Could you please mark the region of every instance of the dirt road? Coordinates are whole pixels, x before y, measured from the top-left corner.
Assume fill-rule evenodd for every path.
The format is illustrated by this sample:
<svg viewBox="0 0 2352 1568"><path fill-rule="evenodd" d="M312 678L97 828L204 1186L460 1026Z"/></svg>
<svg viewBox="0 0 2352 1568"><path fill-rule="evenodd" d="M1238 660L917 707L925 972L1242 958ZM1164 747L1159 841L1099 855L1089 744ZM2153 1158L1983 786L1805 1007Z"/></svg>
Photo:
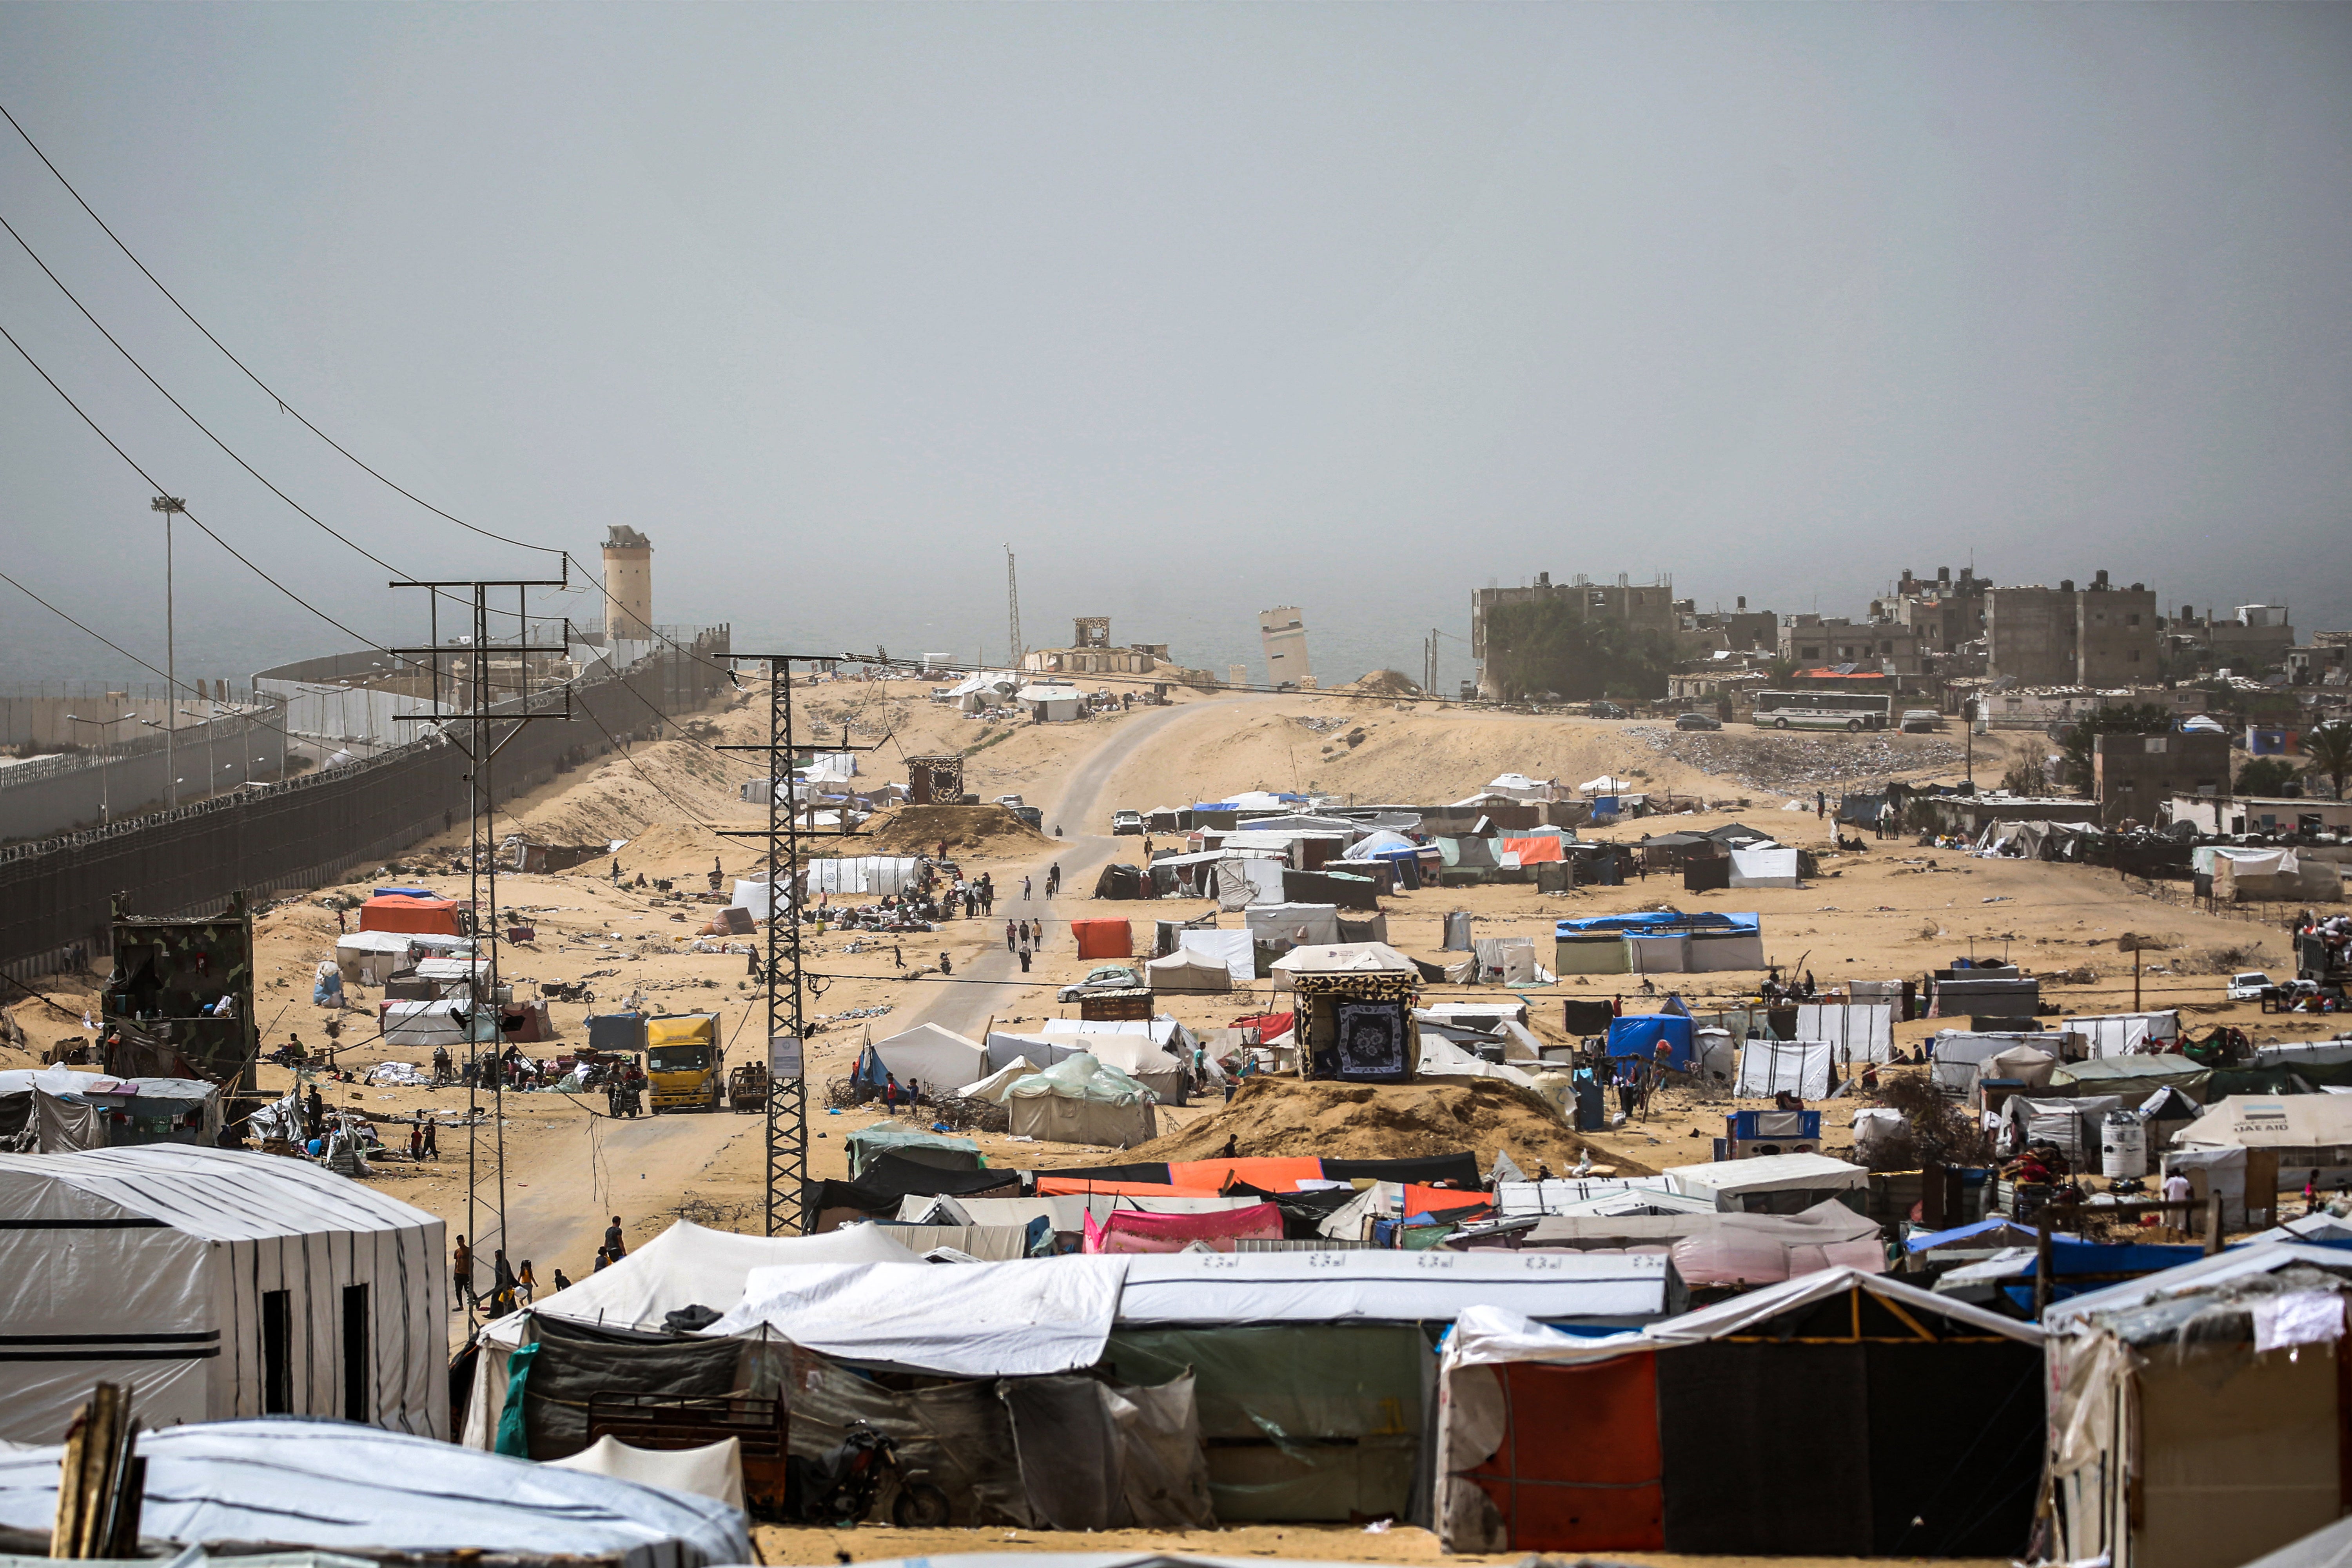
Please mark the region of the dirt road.
<svg viewBox="0 0 2352 1568"><path fill-rule="evenodd" d="M633 1230L650 1210L667 1214L722 1159L738 1167L746 1154L754 1159L763 1123L757 1117L721 1112L614 1120L597 1116L576 1144L548 1150L552 1158L534 1163L529 1186L513 1179L520 1163L510 1156L504 1246L511 1259L533 1258L543 1284L556 1263L585 1268L612 1215L619 1213ZM1121 724L1038 800L1047 828L1063 827L1065 840L1030 865L998 873L998 884L1013 895L998 906L1011 919L1046 917L1059 929L1090 892L1094 873L1123 846L1104 830L1113 803L1103 797L1111 777L1168 732L1232 706L1210 701L1160 710ZM1014 955L992 943L949 983L921 986L922 1004L891 1016L890 1034L930 1021L977 1037L992 1016L1005 1016L1020 1005L1025 988ZM743 1060L744 1038L757 1042L759 1001L724 1004L720 1021L731 1038L730 1061ZM1047 868L1061 867L1064 898L1049 902L1042 895ZM1021 875L1034 877L1040 897L1026 903L1017 896ZM488 1223L481 1255L500 1245L495 1223ZM752 1141L745 1150L730 1150L743 1138Z"/></svg>

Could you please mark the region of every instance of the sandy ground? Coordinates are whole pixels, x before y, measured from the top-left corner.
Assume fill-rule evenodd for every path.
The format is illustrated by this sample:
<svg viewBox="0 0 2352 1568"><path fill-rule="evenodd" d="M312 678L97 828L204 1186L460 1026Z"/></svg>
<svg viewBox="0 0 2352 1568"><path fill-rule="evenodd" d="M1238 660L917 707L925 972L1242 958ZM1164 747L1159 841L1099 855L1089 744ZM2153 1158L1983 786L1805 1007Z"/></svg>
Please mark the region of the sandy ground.
<svg viewBox="0 0 2352 1568"><path fill-rule="evenodd" d="M2131 1005L2130 963L2115 942L2127 930L2170 944L2142 984L2146 1005L2182 1007L2193 1027L2231 1021L2262 1040L2328 1035L2323 1023L2224 1002L2223 973L2235 966L2292 971L2284 931L2162 901L2109 871L1985 859L1891 843L1833 856L1829 824L1781 805L1795 797L1697 767L1674 741L1729 739L1745 771L1836 768L1846 736L1672 736L1660 727L1347 700L1322 694L1200 698L1068 725L982 727L926 700L927 683L838 683L798 693L835 735L845 721L870 773L903 778L903 755L968 749L967 787L982 797L1021 793L1063 837L962 867L991 871L1002 894L994 921L954 921L893 952L872 936L838 932L809 938L812 1099L810 1167L817 1176L846 1174L842 1135L874 1116L824 1110L823 1084L846 1073L861 1044L929 1019L968 1034L1076 1012L1054 1003L1052 987L1081 975L1066 925L1070 917L1188 918L1208 908L1199 901L1105 905L1087 898L1097 866L1141 857L1139 840L1108 837L1111 809L1184 803L1248 788L1323 788L1369 802L1457 800L1507 769L1573 782L1612 771L1692 805L1692 815L1628 823L1587 836L1621 839L1736 819L1823 853L1822 877L1805 888L1686 895L1675 878L1553 896L1517 886L1419 891L1387 900L1391 942L1412 955L1435 957L1445 911L1469 910L1480 935L1549 935L1557 918L1668 905L1759 911L1772 960L1812 972L1820 984L1917 974L1967 953L2008 955L2049 977L2047 994L2073 1012L2107 1012ZM596 1101L546 1092L507 1096L503 1124L442 1128L439 1163L379 1160L373 1180L478 1240L535 1263L541 1288L586 1270L606 1216L618 1214L634 1246L683 1216L729 1229L761 1229L760 1121L730 1113L609 1120ZM588 980L601 1012L638 998L656 1010L716 1009L737 1061L761 1031L742 955L680 952L713 906L613 884L604 858L566 874L499 878L501 913L536 927L537 942L507 949L502 970L527 997L540 980ZM670 739L593 763L501 812L499 829L571 843L625 838L623 869L699 891L715 856L729 879L754 867L760 846L713 832L759 819L736 791L752 769L742 756ZM295 1032L316 1047L325 1016L310 1003L310 976L338 929L323 894L362 895L384 876L374 869L278 907L259 921L265 1049ZM1083 1545L1404 1562L1437 1555L1426 1533L1286 1527L1177 1536L1088 1536ZM908 1534L762 1531L771 1563L1021 1547L1039 1539L986 1531ZM1646 1121L1592 1139L1622 1158L1656 1167L1703 1160L1729 1101L1666 1096ZM12 1009L28 1048L0 1047L0 1066L29 1065L93 1003L98 976L57 976L43 989L63 1012L23 1001ZM401 1148L410 1115L462 1116L468 1094L334 1084L331 1098L377 1117ZM1563 1040L1559 999L1623 995L1633 1011L1651 1005L1633 977L1605 976L1526 993L1537 1033ZM1931 739L1891 750L1881 736L1852 745L1855 786L1882 778L1889 756L1927 759L1914 777L1958 777ZM429 1055L372 1041L374 998L355 989L340 1059L349 1068ZM766 695L758 689L692 723L709 744L764 740ZM1276 1002L1264 982L1252 993L1170 999L1187 1025L1222 1026ZM985 1138L992 1164L1091 1163L1109 1152ZM467 897L467 879L449 873L444 843L404 854L390 876ZM1034 973L1022 977L1002 938L1005 918L1044 920L1049 942ZM1751 994L1760 974L1692 975L1681 993L1696 1008ZM1053 903L1018 900L1020 879L1059 863L1067 892ZM564 1050L583 1041L587 1004L551 1007ZM1999 776L2001 748L1979 742L1978 776ZM1897 1026L1906 1046L1945 1026L1926 1020ZM1214 1108L1164 1109L1163 1132ZM1830 1143L1844 1143L1846 1115L1832 1106ZM263 1068L263 1089L282 1092L289 1075ZM1494 994L1440 986L1432 996Z"/></svg>
<svg viewBox="0 0 2352 1568"><path fill-rule="evenodd" d="M1185 1554L1388 1563L1520 1563L1528 1554L1445 1553L1429 1531L1402 1525L1378 1531L1346 1525L1291 1525L1181 1531L1110 1531L1071 1536L1055 1532L999 1528L926 1531L866 1526L853 1531L764 1526L755 1531L761 1560L771 1564L815 1564L971 1552L1061 1551ZM1858 1568L1874 1562L1916 1562L1920 1559L1886 1559L1713 1556L1612 1551L1603 1558L1556 1559L1563 1567L1572 1562L1644 1568ZM1994 1568L1998 1560L1936 1559L1949 1568Z"/></svg>

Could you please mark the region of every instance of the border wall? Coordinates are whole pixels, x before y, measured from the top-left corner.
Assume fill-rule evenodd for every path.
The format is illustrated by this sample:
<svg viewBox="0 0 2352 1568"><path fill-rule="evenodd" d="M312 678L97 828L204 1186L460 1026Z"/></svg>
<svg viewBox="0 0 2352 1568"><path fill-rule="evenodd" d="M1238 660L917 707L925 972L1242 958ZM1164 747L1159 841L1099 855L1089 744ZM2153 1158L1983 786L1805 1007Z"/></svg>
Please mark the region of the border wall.
<svg viewBox="0 0 2352 1568"><path fill-rule="evenodd" d="M0 850L0 972L22 981L76 966L106 950L110 895L126 890L137 914L180 915L208 911L240 889L258 900L285 889L318 886L455 826L468 812L467 757L436 735L363 760L207 802ZM656 717L702 707L729 684L720 664L729 649L729 627L699 634L683 653L670 648L624 675L572 688L573 719L530 721L498 754L492 779L500 802L540 786L571 765L657 731ZM564 696L560 690L530 699L531 712L562 711ZM522 712L519 699L499 710Z"/></svg>

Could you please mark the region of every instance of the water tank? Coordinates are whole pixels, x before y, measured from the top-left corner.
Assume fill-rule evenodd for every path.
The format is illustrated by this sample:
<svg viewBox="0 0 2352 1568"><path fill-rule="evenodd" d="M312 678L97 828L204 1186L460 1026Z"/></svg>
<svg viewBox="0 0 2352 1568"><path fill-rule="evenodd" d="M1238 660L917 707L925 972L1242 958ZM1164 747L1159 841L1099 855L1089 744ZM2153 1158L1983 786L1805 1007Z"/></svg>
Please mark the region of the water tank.
<svg viewBox="0 0 2352 1568"><path fill-rule="evenodd" d="M2146 1128L2137 1116L2129 1111L2116 1110L2106 1113L2102 1130L2101 1145L2102 1174L2111 1180L2144 1177L2147 1172Z"/></svg>

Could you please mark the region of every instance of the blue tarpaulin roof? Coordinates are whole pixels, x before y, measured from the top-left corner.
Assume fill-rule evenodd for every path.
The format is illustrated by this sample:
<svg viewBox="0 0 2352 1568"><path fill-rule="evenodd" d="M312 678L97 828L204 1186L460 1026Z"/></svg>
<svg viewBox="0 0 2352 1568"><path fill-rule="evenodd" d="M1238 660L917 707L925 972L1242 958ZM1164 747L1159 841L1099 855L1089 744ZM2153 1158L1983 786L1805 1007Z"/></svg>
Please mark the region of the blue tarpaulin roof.
<svg viewBox="0 0 2352 1568"><path fill-rule="evenodd" d="M1683 912L1665 910L1565 919L1557 921L1555 935L1564 937L1594 932L1617 931L1637 935L1676 930L1760 931L1759 916L1755 913Z"/></svg>
<svg viewBox="0 0 2352 1568"><path fill-rule="evenodd" d="M1623 1016L1612 1020L1607 1039L1610 1057L1655 1059L1656 1047L1661 1039L1668 1043L1670 1065L1676 1070L1688 1070L1694 1048L1693 1021L1688 1016L1653 1014Z"/></svg>

